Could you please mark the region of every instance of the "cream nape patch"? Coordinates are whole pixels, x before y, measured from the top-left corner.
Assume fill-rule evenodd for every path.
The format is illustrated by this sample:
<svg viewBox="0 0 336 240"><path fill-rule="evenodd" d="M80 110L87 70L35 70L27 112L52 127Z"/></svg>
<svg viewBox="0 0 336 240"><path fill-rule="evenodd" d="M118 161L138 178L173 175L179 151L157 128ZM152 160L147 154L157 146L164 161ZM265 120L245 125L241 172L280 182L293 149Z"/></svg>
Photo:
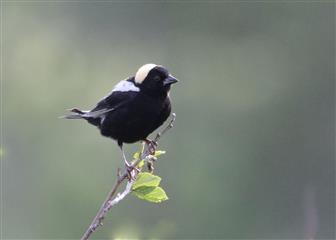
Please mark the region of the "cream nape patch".
<svg viewBox="0 0 336 240"><path fill-rule="evenodd" d="M139 84L141 84L145 79L150 71L158 65L150 63L148 64L146 64L139 68L137 72L136 73L135 78L135 82Z"/></svg>

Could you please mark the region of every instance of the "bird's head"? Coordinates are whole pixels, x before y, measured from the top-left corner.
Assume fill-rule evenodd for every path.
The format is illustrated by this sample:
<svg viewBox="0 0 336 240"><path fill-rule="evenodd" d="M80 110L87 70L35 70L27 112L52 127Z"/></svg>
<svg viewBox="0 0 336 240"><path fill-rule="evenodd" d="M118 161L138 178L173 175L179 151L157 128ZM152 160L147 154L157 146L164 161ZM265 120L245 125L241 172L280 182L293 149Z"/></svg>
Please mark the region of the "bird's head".
<svg viewBox="0 0 336 240"><path fill-rule="evenodd" d="M140 67L136 73L135 78L134 77L135 82L144 93L154 96L166 96L170 89L171 85L179 81L175 77L170 74L166 68L160 65L152 64L146 64Z"/></svg>

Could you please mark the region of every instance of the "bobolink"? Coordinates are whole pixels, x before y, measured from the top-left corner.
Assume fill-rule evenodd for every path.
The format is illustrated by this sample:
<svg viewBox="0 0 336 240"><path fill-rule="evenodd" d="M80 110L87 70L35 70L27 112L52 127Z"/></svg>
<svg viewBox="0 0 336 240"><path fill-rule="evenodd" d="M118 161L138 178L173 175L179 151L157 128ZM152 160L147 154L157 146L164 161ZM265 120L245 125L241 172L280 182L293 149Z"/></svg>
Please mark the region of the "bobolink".
<svg viewBox="0 0 336 240"><path fill-rule="evenodd" d="M172 84L179 82L176 78L170 74L166 68L160 65L152 64L146 64L139 68L135 75L119 82L112 90L109 94L97 103L96 107L89 111L83 111L76 108L69 110L75 114L64 116L68 119L85 119L91 124L97 126L103 136L116 140L121 150L126 166L131 167L126 158L123 149L123 143L133 143L141 140L151 144L151 140L147 139L148 135L164 123L171 113L171 102L168 94Z"/></svg>

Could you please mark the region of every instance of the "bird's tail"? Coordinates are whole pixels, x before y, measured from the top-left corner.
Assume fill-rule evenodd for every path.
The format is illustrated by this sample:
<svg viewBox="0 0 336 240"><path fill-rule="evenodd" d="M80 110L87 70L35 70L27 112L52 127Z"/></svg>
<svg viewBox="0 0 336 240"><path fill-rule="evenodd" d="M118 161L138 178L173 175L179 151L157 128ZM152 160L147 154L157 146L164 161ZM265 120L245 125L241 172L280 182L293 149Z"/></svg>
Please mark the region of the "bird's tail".
<svg viewBox="0 0 336 240"><path fill-rule="evenodd" d="M92 119L98 118L105 115L105 114L114 110L114 108L109 108L111 109L106 108L94 111L83 111L76 108L72 108L74 109L69 109L69 111L75 113L75 114L66 115L59 118L72 119L84 119L88 120L94 118Z"/></svg>
<svg viewBox="0 0 336 240"><path fill-rule="evenodd" d="M84 116L83 116L86 112L87 111L82 111L76 108L72 108L74 109L69 109L69 111L74 113L76 114L71 114L63 116L59 117L61 118L66 119L82 119L86 117Z"/></svg>

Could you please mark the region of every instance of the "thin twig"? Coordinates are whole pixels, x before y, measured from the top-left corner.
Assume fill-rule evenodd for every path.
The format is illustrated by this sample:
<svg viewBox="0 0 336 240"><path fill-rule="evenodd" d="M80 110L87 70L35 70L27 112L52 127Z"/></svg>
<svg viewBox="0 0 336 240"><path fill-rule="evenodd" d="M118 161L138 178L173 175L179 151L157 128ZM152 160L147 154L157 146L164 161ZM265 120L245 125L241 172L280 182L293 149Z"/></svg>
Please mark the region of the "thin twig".
<svg viewBox="0 0 336 240"><path fill-rule="evenodd" d="M111 190L104 201L92 222L85 232L81 239L82 240L87 240L91 235L98 227L103 225L103 221L107 214L109 210L123 199L131 192L132 186L135 180L138 173L135 169L131 171L131 177L129 177L129 173L125 170L121 175L118 169L117 175L117 179ZM157 144L160 139L168 130L172 128L176 117L175 113L172 113L172 117L168 125L163 129L161 133L159 132L156 136L153 141ZM150 152L151 153L150 147L148 144L143 151L141 155L131 166L131 168L135 168L139 164L141 160L151 158ZM118 189L121 185L126 179L129 179L123 192L118 194L115 198L114 196Z"/></svg>

